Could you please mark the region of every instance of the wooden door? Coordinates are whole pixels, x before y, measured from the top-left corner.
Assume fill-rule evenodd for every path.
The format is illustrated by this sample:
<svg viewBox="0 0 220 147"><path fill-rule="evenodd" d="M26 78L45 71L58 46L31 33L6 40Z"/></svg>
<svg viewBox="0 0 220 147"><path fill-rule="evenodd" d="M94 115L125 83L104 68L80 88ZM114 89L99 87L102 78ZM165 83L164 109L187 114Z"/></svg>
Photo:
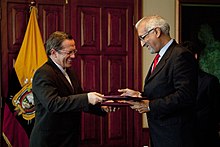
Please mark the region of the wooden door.
<svg viewBox="0 0 220 147"><path fill-rule="evenodd" d="M133 9L134 1L128 0L38 0L36 4L38 11L38 21L44 43L52 32L57 30L69 32L73 35L77 43L78 55L74 63L73 67L76 71L83 87L85 91L97 91L107 95L117 95L117 89L129 87L130 88L134 87L134 76L138 76L134 69L134 57L133 53L137 53L133 48L133 36L134 32L133 27ZM82 119L81 147L87 146L94 147L122 146L126 147L139 146L141 139L137 138L134 134L142 132L135 130L141 126L139 117L128 107L123 107L117 112L108 114L106 117L100 117L84 113ZM2 55L2 82L2 96L7 98L9 76L23 40L24 35L29 17L29 7L30 1L24 0L1 0L2 8L1 34L2 44L1 49Z"/></svg>
<svg viewBox="0 0 220 147"><path fill-rule="evenodd" d="M72 33L76 41L79 52L76 63L74 67L78 72L83 87L85 91L97 91L107 95L118 95L117 89L121 88L132 87L133 83L133 59L132 51L133 53L133 36L133 2L126 0L109 1L105 0L83 0L79 1L73 1L71 5L72 11L71 10L72 26L73 24ZM108 114L105 118L98 117L90 114L83 113L82 124L81 146L95 146L93 147L102 146L122 146L126 147L133 146L134 141L133 138L134 129L133 112L130 108L125 107L116 112Z"/></svg>

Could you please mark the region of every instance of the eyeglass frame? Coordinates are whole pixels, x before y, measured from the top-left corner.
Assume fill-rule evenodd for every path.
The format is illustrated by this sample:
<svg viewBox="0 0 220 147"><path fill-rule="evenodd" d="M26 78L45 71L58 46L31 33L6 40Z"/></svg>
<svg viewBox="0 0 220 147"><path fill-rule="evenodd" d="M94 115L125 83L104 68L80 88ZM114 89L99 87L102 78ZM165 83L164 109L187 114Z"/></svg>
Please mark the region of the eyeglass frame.
<svg viewBox="0 0 220 147"><path fill-rule="evenodd" d="M153 28L151 29L144 34L140 36L138 36L141 42L142 40L144 42L146 40L144 40L146 36L150 34L150 32L154 30L156 28Z"/></svg>
<svg viewBox="0 0 220 147"><path fill-rule="evenodd" d="M62 52L69 56L73 55L74 54L75 55L78 51L79 50L75 49L71 51L63 50L55 50L59 53L63 53Z"/></svg>

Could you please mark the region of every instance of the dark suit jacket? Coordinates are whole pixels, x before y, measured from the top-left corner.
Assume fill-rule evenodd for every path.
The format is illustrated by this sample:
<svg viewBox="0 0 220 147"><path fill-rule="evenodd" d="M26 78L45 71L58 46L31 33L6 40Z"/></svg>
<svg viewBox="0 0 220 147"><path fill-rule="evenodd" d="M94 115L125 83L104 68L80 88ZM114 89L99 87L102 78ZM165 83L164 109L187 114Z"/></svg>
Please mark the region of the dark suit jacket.
<svg viewBox="0 0 220 147"><path fill-rule="evenodd" d="M38 69L35 74L33 79L33 83L32 87L36 111L35 124L31 134L30 141L30 147L49 147L47 146L56 147L73 147L77 146L79 139L80 135L81 111L89 111L101 115L106 114L99 108L101 107L93 106L88 104L88 98L86 93L82 93L82 89L73 71L67 70L67 74L69 75L73 88L63 74L50 58L49 58L48 62Z"/></svg>
<svg viewBox="0 0 220 147"><path fill-rule="evenodd" d="M174 41L170 46L163 56L158 64L152 74L149 71L146 77L145 82L144 91L142 95L148 97L150 101L149 105L150 107L150 112L146 115L148 115L148 120L152 147L193 147L193 121L195 117L193 109L195 105L197 89L197 68L195 59L193 55L186 49L181 47Z"/></svg>
<svg viewBox="0 0 220 147"><path fill-rule="evenodd" d="M220 117L220 97L219 93L220 89L220 86L218 78L201 70L199 70L198 83L198 88L197 103L196 110L197 114L196 129L196 147L208 147L206 146L215 147L220 147L220 138L218 134L219 129Z"/></svg>

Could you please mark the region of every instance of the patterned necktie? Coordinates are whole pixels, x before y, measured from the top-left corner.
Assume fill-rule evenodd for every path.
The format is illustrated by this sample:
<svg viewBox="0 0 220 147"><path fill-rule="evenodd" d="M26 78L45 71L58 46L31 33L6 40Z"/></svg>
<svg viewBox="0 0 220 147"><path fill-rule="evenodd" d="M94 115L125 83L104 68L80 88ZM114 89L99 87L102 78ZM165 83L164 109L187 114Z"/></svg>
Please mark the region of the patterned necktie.
<svg viewBox="0 0 220 147"><path fill-rule="evenodd" d="M160 56L161 55L157 54L154 59L152 68L151 73L153 72L156 67L157 64Z"/></svg>

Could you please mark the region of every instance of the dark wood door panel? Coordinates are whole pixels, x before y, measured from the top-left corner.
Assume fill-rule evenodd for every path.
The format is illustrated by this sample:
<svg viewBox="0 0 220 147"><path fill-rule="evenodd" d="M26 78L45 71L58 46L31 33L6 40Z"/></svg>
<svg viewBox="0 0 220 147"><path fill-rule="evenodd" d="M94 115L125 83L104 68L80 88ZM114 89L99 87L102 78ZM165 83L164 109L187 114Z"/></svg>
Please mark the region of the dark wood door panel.
<svg viewBox="0 0 220 147"><path fill-rule="evenodd" d="M125 71L126 67L126 57L124 56L103 56L103 63L102 74L103 80L102 78L103 84L103 92L108 95L116 95L118 94L117 90L121 88L126 86L126 75Z"/></svg>
<svg viewBox="0 0 220 147"><path fill-rule="evenodd" d="M83 54L100 54L100 30L100 9L95 7L78 7L78 20L79 20L77 24L78 24L79 31L80 37L76 38L80 44L80 53Z"/></svg>
<svg viewBox="0 0 220 147"><path fill-rule="evenodd" d="M108 121L106 124L108 125L107 129L108 128L106 135L106 141L105 143L107 147L110 146L125 146L127 147L132 146L133 141L132 138L132 131L131 127L133 124L133 122L131 120L133 119L131 114L133 113L131 112L129 107L120 107L122 108L118 111L113 113L110 113L108 116Z"/></svg>
<svg viewBox="0 0 220 147"><path fill-rule="evenodd" d="M38 7L39 21L39 26L41 30L43 39L44 37L44 43L49 36L49 35L55 31L65 31L65 5L55 5L43 4L39 4Z"/></svg>
<svg viewBox="0 0 220 147"><path fill-rule="evenodd" d="M8 17L7 16L8 20L7 22L8 26L8 35L12 37L8 37L8 44L9 46L8 51L14 52L18 52L22 43L23 39L26 29L29 17L29 10L28 4L19 3L21 4L8 3L8 7L7 11Z"/></svg>
<svg viewBox="0 0 220 147"><path fill-rule="evenodd" d="M102 144L102 138L103 128L102 124L103 120L103 117L101 117L93 115L87 113L83 113L82 115L81 134L81 146L86 146L90 145L99 146Z"/></svg>
<svg viewBox="0 0 220 147"><path fill-rule="evenodd" d="M128 32L126 32L126 24L128 23L127 12L126 13L127 9L125 8L106 8L103 10L102 19L103 17L102 21L103 33L103 50L105 53L106 54L112 54L125 53L126 49L126 33L128 36Z"/></svg>
<svg viewBox="0 0 220 147"><path fill-rule="evenodd" d="M100 58L99 56L86 55L88 56L81 56L81 66L80 68L82 72L81 73L81 80L82 86L85 92L86 91L97 91L98 89L100 90ZM98 92L100 92L99 90Z"/></svg>

